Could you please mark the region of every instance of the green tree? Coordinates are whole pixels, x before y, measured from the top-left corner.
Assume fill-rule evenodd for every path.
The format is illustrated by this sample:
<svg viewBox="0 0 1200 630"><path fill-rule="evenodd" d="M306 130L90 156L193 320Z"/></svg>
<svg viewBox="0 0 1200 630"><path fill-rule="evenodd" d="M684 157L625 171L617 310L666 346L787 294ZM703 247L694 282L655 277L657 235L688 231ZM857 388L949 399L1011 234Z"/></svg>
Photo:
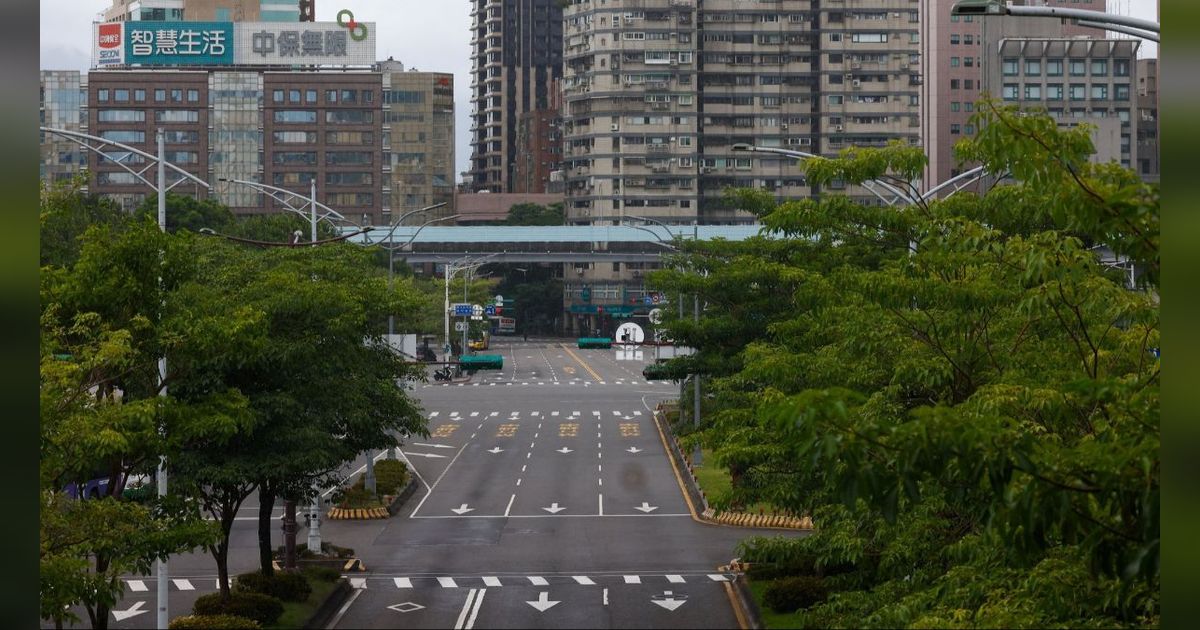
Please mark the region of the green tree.
<svg viewBox="0 0 1200 630"><path fill-rule="evenodd" d="M207 228L220 232L226 231L235 221L233 213L221 202L213 198L198 199L192 196L167 192L166 204L166 228L171 234L183 229L197 234L202 228ZM157 195L151 195L144 199L135 212L136 216L153 218L157 220L158 212L157 207L158 199Z"/></svg>
<svg viewBox="0 0 1200 630"><path fill-rule="evenodd" d="M274 243L287 243L292 241L296 232L300 233L302 241L311 241L311 225L309 220L289 212L276 212L268 214L256 214L240 216L225 228L228 235L253 240ZM328 239L337 236L337 231L327 222L321 220L318 224L318 240Z"/></svg>
<svg viewBox="0 0 1200 630"><path fill-rule="evenodd" d="M504 225L531 226L564 225L563 203L559 202L548 206L532 203L520 203L510 206Z"/></svg>
<svg viewBox="0 0 1200 630"><path fill-rule="evenodd" d="M195 378L175 386L175 395L185 399L206 396L212 387L233 387L246 396L256 421L253 429L231 445L202 444L175 459L176 483L193 495L217 518L223 534L210 549L218 565L222 594L228 596L228 543L231 526L242 501L257 489L260 494L260 515L268 517L277 496L301 499L310 496L313 483L325 485L338 481L332 477L342 464L364 450L394 446L398 433L425 435L428 430L416 404L396 383L419 374L383 342L387 313L395 313L404 327L418 309L419 299L407 291L386 292L386 281L370 264L371 253L351 244L329 244L314 248L248 248L211 239L198 253L200 272L195 282L182 290L192 304L203 304L216 312L242 313L255 324L235 363L209 360L200 353L188 358ZM260 553L264 571L270 572L270 520L260 522Z"/></svg>
<svg viewBox="0 0 1200 630"><path fill-rule="evenodd" d="M119 229L109 225L94 225L83 234L78 260L68 269L48 265L42 269L41 376L41 439L42 613L57 624L72 617L63 606L83 604L95 628L107 627L109 609L122 592L121 574L147 573L153 560L207 543L213 531L190 505L172 496L143 507L124 500L122 491L128 480L152 474L161 455L177 453L193 434L224 444L243 430L250 419L244 398L235 390L213 388L209 395L188 400L158 395L185 371L176 365L165 383L158 380L157 359L179 357L184 349L203 344L205 352L223 356L238 339L235 320L199 317L184 328L166 325L164 313L173 309L172 292L192 274L190 242L161 233L152 221L132 221ZM62 493L64 486L96 477L107 479L107 495L84 501L71 500Z"/></svg>
<svg viewBox="0 0 1200 630"><path fill-rule="evenodd" d="M48 187L44 182L40 189L40 228L39 232L40 264L62 267L69 267L78 259L81 246L80 239L89 226L100 224L116 228L125 224L130 218L116 203L105 197L83 194L80 189L86 185L86 179L80 177Z"/></svg>
<svg viewBox="0 0 1200 630"><path fill-rule="evenodd" d="M717 462L737 471L735 494L740 501L765 501L814 518L816 534L795 540L752 539L744 545L747 560L807 562L806 573L822 575L832 595L798 615L805 626L1101 626L1158 623L1159 496L1158 360L1150 351L1158 341L1158 192L1124 168L1086 161L1092 149L1086 128L1059 131L1051 118L982 102L975 123L985 131L960 145L960 156L1014 176L978 196L966 194L900 208L879 208L832 196L775 206L756 194L765 226L782 236L773 247L796 252L784 262L772 261L764 244L748 243L748 257L734 265L729 243L697 244L679 260L700 273L661 272L653 277L667 293L698 292L707 306L699 325L671 322L671 334L700 349L687 368L706 371L712 407L700 439L714 449ZM805 162L806 177L816 184L887 178L910 182L925 162L911 146L846 150L840 158ZM756 304L752 290L774 262L787 282L775 290L785 309ZM1139 287L1131 291L1127 274L1101 265L1096 248L1110 248L1137 264ZM739 323L730 342L727 312L741 301L766 309L756 327Z"/></svg>

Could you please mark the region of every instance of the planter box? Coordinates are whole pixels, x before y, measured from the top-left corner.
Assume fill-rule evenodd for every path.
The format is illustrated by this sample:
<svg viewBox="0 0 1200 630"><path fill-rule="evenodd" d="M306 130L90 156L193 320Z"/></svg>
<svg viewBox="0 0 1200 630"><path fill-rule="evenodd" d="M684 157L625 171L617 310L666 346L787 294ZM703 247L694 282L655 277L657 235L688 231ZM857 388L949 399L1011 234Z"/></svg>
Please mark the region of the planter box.
<svg viewBox="0 0 1200 630"><path fill-rule="evenodd" d="M409 481L399 494L393 498L386 508L390 516L394 516L398 513L405 503L415 492L418 486L418 482L415 474L410 471L409 476Z"/></svg>
<svg viewBox="0 0 1200 630"><path fill-rule="evenodd" d="M341 577L333 590L319 606L310 618L301 627L308 629L325 628L353 591L347 579Z"/></svg>

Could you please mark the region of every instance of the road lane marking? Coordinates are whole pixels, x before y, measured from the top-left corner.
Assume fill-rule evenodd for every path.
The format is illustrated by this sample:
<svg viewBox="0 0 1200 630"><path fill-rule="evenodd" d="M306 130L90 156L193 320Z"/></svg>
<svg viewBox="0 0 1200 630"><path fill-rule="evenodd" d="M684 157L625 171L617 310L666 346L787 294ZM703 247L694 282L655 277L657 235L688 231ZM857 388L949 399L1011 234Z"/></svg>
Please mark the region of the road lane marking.
<svg viewBox="0 0 1200 630"><path fill-rule="evenodd" d="M489 587L498 587L502 586L500 581L498 577L492 576L483 576L482 579L485 585Z"/></svg>
<svg viewBox="0 0 1200 630"><path fill-rule="evenodd" d="M357 598L361 595L362 591L361 589L355 589L346 603L341 607L336 615L326 627L329 628L335 628L347 611Z"/></svg>
<svg viewBox="0 0 1200 630"><path fill-rule="evenodd" d="M575 581L580 585L595 585L595 582L586 576L572 576Z"/></svg>
<svg viewBox="0 0 1200 630"><path fill-rule="evenodd" d="M598 493L598 504L599 516L604 516L603 509L603 495Z"/></svg>
<svg viewBox="0 0 1200 630"><path fill-rule="evenodd" d="M666 575L668 582L673 583L684 583L687 581L680 575Z"/></svg>
<svg viewBox="0 0 1200 630"><path fill-rule="evenodd" d="M603 605L606 606L608 605L608 588L604 588L603 591Z"/></svg>
<svg viewBox="0 0 1200 630"><path fill-rule="evenodd" d="M472 629L477 618L486 592L486 588L484 589L479 589L472 611L463 630L470 630Z"/></svg>
<svg viewBox="0 0 1200 630"><path fill-rule="evenodd" d="M477 592L477 589L471 589L468 593L467 598L454 626L455 630L462 630L468 614L471 608Z"/></svg>
<svg viewBox="0 0 1200 630"><path fill-rule="evenodd" d="M172 579L172 581L178 590L183 591L188 591L195 590L195 588L188 579Z"/></svg>
<svg viewBox="0 0 1200 630"><path fill-rule="evenodd" d="M148 588L143 580L129 580L127 583L131 591L138 592L144 592L148 591Z"/></svg>
<svg viewBox="0 0 1200 630"><path fill-rule="evenodd" d="M564 344L560 344L566 353L572 357L582 367L597 381L602 381L601 377L577 355L569 348Z"/></svg>
<svg viewBox="0 0 1200 630"><path fill-rule="evenodd" d="M539 576L527 576L532 585L537 586L545 586L549 584L546 579Z"/></svg>
<svg viewBox="0 0 1200 630"><path fill-rule="evenodd" d="M708 576L712 581L721 582L728 582L729 578L722 574L709 574Z"/></svg>
<svg viewBox="0 0 1200 630"><path fill-rule="evenodd" d="M394 582L397 588L413 588L413 586L410 578L401 578L397 577L399 578L394 578Z"/></svg>
<svg viewBox="0 0 1200 630"><path fill-rule="evenodd" d="M641 584L641 580L640 576L634 575L624 575L624 584Z"/></svg>
<svg viewBox="0 0 1200 630"><path fill-rule="evenodd" d="M426 494L417 505L409 516L409 518L415 518L417 513L434 490L465 449L470 443L470 440L462 445L458 451L435 481L433 485L429 487Z"/></svg>
<svg viewBox="0 0 1200 630"><path fill-rule="evenodd" d="M438 577L437 580L440 586L444 588L456 588L457 586L455 580L451 577Z"/></svg>
<svg viewBox="0 0 1200 630"><path fill-rule="evenodd" d="M357 590L362 590L367 588L366 578L350 578L351 587Z"/></svg>

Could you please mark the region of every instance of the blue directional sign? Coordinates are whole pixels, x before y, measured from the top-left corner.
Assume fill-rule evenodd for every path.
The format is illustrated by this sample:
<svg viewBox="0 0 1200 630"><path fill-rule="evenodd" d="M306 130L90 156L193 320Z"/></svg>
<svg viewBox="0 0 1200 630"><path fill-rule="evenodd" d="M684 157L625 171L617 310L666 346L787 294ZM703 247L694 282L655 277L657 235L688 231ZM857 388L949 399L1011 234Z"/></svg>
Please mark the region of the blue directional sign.
<svg viewBox="0 0 1200 630"><path fill-rule="evenodd" d="M468 303L457 303L453 305L453 314L456 316L471 316L473 313L472 305Z"/></svg>
<svg viewBox="0 0 1200 630"><path fill-rule="evenodd" d="M485 315L490 317L496 315L496 307L493 305L486 305L485 308Z"/></svg>

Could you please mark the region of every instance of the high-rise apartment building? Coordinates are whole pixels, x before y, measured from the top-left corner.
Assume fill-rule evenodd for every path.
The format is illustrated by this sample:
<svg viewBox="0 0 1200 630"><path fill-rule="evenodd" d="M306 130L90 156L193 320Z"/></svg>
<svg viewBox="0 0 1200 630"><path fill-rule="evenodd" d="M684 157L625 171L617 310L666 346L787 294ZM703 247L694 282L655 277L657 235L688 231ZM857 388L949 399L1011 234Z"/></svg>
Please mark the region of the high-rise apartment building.
<svg viewBox="0 0 1200 630"><path fill-rule="evenodd" d="M474 189L495 192L514 191L519 147L517 132L518 121L528 112L550 109L552 84L562 76L562 11L557 0L471 0L472 64L471 100L472 106L470 186Z"/></svg>
<svg viewBox="0 0 1200 630"><path fill-rule="evenodd" d="M759 187L773 191L781 201L815 194L790 157L733 150L739 144L782 148L830 156L849 146L880 146L895 138L915 144L918 140L920 71L918 7L906 0L880 0L816 7L808 0L750 3L738 0L576 0L564 10L564 162L568 221L575 223L609 223L631 215L677 224L751 222L753 217L728 205L722 194L729 187ZM858 190L839 188L839 192L866 199Z"/></svg>
<svg viewBox="0 0 1200 630"><path fill-rule="evenodd" d="M112 0L112 6L102 12L104 21L225 21L248 22L301 22L302 4L308 2L308 19L302 21L312 21L312 0Z"/></svg>
<svg viewBox="0 0 1200 630"><path fill-rule="evenodd" d="M385 159L385 205L395 217L439 203L447 203L443 207L419 217L414 216L414 222L455 214L454 192L454 126L453 75L449 73L406 71L400 62L390 59L379 64L383 85L382 113L383 119L383 147Z"/></svg>
<svg viewBox="0 0 1200 630"><path fill-rule="evenodd" d="M562 154L561 89L556 79L550 90L550 103L548 108L529 111L521 115L517 121L517 139L518 149L515 170L516 174L513 184L515 193L531 193L538 194L562 191L556 190L557 181L552 180L553 173L561 173Z"/></svg>
<svg viewBox="0 0 1200 630"><path fill-rule="evenodd" d="M87 94L86 75L78 71L44 70L40 72L40 125L46 127L87 133ZM49 185L72 178L83 172L87 164L86 151L76 143L63 137L42 132L40 140L40 180Z"/></svg>

